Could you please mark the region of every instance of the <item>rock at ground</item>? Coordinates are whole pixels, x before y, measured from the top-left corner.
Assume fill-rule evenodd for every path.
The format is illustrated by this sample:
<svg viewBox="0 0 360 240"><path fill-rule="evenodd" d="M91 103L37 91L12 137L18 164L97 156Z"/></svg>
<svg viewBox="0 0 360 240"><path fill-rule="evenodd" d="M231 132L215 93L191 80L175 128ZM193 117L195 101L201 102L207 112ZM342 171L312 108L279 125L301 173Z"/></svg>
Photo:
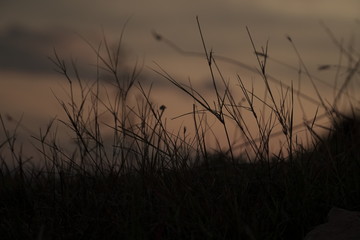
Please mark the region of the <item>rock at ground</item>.
<svg viewBox="0 0 360 240"><path fill-rule="evenodd" d="M334 207L329 211L328 216L328 223L322 224L318 226L306 235L305 240L360 240L360 212L349 211L344 209Z"/></svg>

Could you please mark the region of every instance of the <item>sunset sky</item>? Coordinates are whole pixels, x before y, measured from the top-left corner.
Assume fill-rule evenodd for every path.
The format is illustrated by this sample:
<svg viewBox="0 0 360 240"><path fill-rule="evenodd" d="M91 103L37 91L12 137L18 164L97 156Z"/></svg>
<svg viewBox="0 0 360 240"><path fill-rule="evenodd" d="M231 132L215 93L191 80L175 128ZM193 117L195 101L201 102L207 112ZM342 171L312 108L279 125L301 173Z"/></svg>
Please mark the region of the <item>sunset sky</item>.
<svg viewBox="0 0 360 240"><path fill-rule="evenodd" d="M75 0L71 1L27 0L0 1L0 2L0 113L18 117L24 113L24 121L32 127L45 123L50 118L59 114L60 109L51 91L57 92L61 96L60 86L64 83L64 79L56 73L47 57L52 56L54 46L64 59L75 58L80 65L85 64L83 76L91 78L91 72L88 67L94 64L94 56L79 35L85 38L97 46L101 40L102 28L109 42L116 43L124 24L128 20L123 43L126 65L131 66L137 61L143 65L142 77L154 82L155 101L165 101L170 106L167 113L169 118L179 115L184 111L188 111L191 106L179 105L179 99L183 99L185 95L176 96L174 88L150 69L157 69L158 64L181 82L186 82L189 78L202 89L207 89L209 76L205 59L181 55L165 44L155 40L151 32L156 31L185 50L202 53L203 51L195 16L199 17L207 46L217 55L234 59L255 68L257 63L245 26L249 27L253 38L258 47L264 46L269 40L269 56L298 68L299 61L286 37L290 35L312 74L324 78L332 84L334 72L323 73L316 70L320 64L337 64L340 54L320 22L325 23L338 39L343 39L345 45L349 45L352 39L359 52L360 0L314 0L310 1L282 0L226 0L222 1L208 0L186 0L178 1L156 0L151 1L141 0ZM256 81L256 74L236 66L220 61L226 79L236 79L236 74ZM270 73L282 79L288 84L297 78L296 71L292 72L280 65L269 61ZM333 90L318 86L327 93ZM317 106L309 106L314 110Z"/></svg>

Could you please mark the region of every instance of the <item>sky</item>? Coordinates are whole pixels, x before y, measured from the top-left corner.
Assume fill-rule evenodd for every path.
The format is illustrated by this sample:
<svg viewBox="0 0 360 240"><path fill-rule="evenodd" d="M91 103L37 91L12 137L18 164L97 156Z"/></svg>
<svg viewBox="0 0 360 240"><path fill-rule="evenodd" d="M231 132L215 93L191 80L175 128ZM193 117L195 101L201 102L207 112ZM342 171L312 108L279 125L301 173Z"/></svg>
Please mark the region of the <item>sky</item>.
<svg viewBox="0 0 360 240"><path fill-rule="evenodd" d="M322 21L339 40L343 39L344 43L348 45L353 41L355 47L359 47L360 9L360 0L314 0L310 1L284 0L196 0L169 1L165 0L71 0L56 1L42 0L16 0L10 1L0 0L0 113L10 115L18 118L24 114L24 122L33 129L47 122L52 117L61 115L61 109L54 96L54 92L59 96L67 96L63 93L64 79L54 71L54 66L47 57L52 56L54 47L64 60L74 58L82 70L82 76L92 79L94 72L90 66L95 62L94 54L82 38L86 39L97 47L100 42L103 30L108 41L115 45L125 24L127 21L122 47L125 58L124 64L130 68L137 62L143 67L142 78L154 84L154 100L161 104L165 102L169 106L167 112L168 119L190 110L192 102L188 100L165 80L154 73L153 69L159 70L158 65L181 82L185 82L189 79L206 94L210 89L209 72L204 58L182 55L162 42L156 41L152 33L157 32L186 51L204 53L196 20L198 16L208 49L212 49L215 55L230 58L256 68L257 64L246 28L248 27L257 47L265 46L268 41L269 56L296 67L300 64L286 36L290 36L304 59L310 72L332 84L334 72L326 73L316 71L320 64L336 64L339 60L339 51L321 24ZM256 73L228 63L219 61L223 72L227 79L236 80L237 73L249 80L249 86L260 84ZM269 61L269 71L288 84L298 76L282 65ZM309 116L316 111L317 106L309 105ZM320 86L324 92L324 96L333 90ZM310 95L314 95L313 90L305 90ZM309 87L310 83L304 83L304 88Z"/></svg>
<svg viewBox="0 0 360 240"><path fill-rule="evenodd" d="M360 15L360 1L352 0L339 1L333 0L299 1L271 0L263 1L217 1L213 0L207 1L167 1L163 0L149 1L140 0L130 1L102 1L98 0L86 1L82 0L68 1L48 1L44 0L26 1L14 0L16 1L0 1L1 13L1 40L1 69L8 70L13 69L34 72L43 72L50 71L41 55L51 54L51 48L56 47L64 51L72 51L71 46L76 44L77 37L74 32L92 40L93 36L101 34L101 25L110 38L116 38L127 19L130 19L126 30L125 45L134 55L145 57L147 61L159 61L163 59L176 58L175 53L167 51L166 46L160 45L152 38L151 31L158 31L184 48L194 51L202 51L195 17L199 16L207 42L215 51L228 56L229 54L241 60L241 55L243 51L249 50L249 43L245 27L249 27L257 40L263 43L269 38L271 51L280 53L284 51L284 37L287 33L295 38L304 54L315 49L321 51L327 37L319 24L320 20L325 22L334 32L339 37L348 36L356 31L359 27L353 23Z"/></svg>

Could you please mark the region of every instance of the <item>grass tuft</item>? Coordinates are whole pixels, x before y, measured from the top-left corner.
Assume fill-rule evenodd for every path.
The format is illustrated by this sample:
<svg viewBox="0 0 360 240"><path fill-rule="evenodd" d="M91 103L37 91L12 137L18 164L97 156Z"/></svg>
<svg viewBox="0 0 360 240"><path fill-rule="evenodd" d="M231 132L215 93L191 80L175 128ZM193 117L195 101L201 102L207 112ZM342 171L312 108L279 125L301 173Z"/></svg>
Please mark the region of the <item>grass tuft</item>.
<svg viewBox="0 0 360 240"><path fill-rule="evenodd" d="M359 54L347 51L354 63L344 73L344 84L339 88L333 105L326 104L315 84L316 78L309 73L292 39L288 37L319 98L315 99L294 88L293 84L287 86L267 73L267 62L272 60L268 54L268 42L262 49L256 46L249 29L247 29L259 68L257 72L262 78L266 91L265 97L258 96L252 88L247 88L240 74L236 78L239 93L235 93L221 72L217 59L234 63L234 60L216 56L207 48L205 38L197 19L204 54L198 54L204 57L208 66L215 98L209 100L191 85L183 85L160 67L155 71L194 101L192 112L181 116L190 118L193 123L194 132L190 133L185 126L176 131L168 129L166 122L166 106L154 103L151 98L152 86L146 87L139 83L141 69L136 65L130 73L121 72L120 60L120 50L123 31L114 52L104 35L103 45L95 46L85 40L97 58L97 75L94 82L82 79L74 61L65 62L55 50L51 59L57 71L64 76L68 84L68 99L57 99L67 118L51 120L46 128L33 135L33 145L39 154L37 159L25 156L17 142L17 130L22 126L21 122L0 114L0 121L3 134L0 141L0 239L303 239L307 232L325 221L327 213L333 206L360 211L360 156L359 152L360 122L356 106L352 107L352 114L345 114L338 109L338 101L347 94L346 90L350 81L359 80ZM295 96L319 105L319 111L312 120L296 125L294 121ZM226 149L211 150L206 139L212 130L207 117L213 117L221 128L226 140ZM58 125L67 130L72 140L71 146L62 146L58 138ZM243 141L241 154L235 154L238 147L229 139L232 129L239 131ZM278 153L270 151L270 140L281 135L285 140ZM297 140L295 133L300 128L312 136L306 146ZM154 33L157 40L165 42L178 50L182 50L158 33ZM102 84L103 75L110 82L115 93L107 90ZM243 114L249 114L257 129L253 132ZM332 123L330 127L317 123L320 118L325 118ZM327 130L325 135L319 135L317 125ZM16 121L16 127L10 132L7 124ZM130 99L131 94L139 96L135 103ZM42 163L40 167L33 167L34 160Z"/></svg>

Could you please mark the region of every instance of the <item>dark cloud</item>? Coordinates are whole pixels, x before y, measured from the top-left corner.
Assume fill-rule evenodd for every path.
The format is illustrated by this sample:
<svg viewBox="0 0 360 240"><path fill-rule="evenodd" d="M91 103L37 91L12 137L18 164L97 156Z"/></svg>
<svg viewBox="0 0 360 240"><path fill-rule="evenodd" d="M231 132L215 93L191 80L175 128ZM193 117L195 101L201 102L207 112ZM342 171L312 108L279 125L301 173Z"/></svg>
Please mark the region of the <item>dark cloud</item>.
<svg viewBox="0 0 360 240"><path fill-rule="evenodd" d="M85 56L81 53L76 51L76 46L88 47L85 41L66 30L59 30L57 33L56 30L36 30L19 25L12 25L0 31L0 71L4 70L7 71L33 73L52 73L57 74L55 70L59 70L49 58L55 58L53 51L55 47L60 59L64 59L67 64L70 76L75 77L70 58L73 58L75 64L81 78L91 79L96 78L96 53L93 54L94 59L89 59L89 56ZM127 76L131 73L132 69L126 66L126 51L122 50L120 54L122 55L119 64L119 69L121 77ZM108 83L111 79L106 71L101 71L100 78ZM89 46L88 53L93 52ZM105 65L100 63L100 66L105 67ZM94 47L98 47L95 41ZM72 45L72 49L68 45ZM75 52L71 51L75 48Z"/></svg>
<svg viewBox="0 0 360 240"><path fill-rule="evenodd" d="M11 25L4 29L0 33L0 70L8 70L20 72L29 72L44 73L52 71L52 66L47 57L49 53L58 39L58 36L52 33L48 32L34 31L19 25Z"/></svg>

